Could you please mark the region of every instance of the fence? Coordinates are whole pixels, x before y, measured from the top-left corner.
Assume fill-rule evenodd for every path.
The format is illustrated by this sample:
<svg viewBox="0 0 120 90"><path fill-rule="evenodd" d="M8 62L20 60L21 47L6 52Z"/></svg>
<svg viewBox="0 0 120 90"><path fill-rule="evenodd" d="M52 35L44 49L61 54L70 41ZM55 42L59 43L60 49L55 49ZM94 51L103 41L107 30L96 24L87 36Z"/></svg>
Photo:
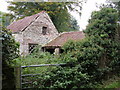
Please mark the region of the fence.
<svg viewBox="0 0 120 90"><path fill-rule="evenodd" d="M22 79L25 77L29 77L27 76L32 77L34 77L32 76L37 77L38 75L42 75L40 73L34 74L22 74L22 69L30 67L31 69L31 67L35 68L39 67L52 66L65 66L68 64L39 64L41 65L37 65L23 66L15 67L14 69L16 80L15 79L16 84L16 88L19 89L23 89L22 85L23 87L23 85L33 83L31 82L27 82ZM31 86L31 88L32 88L32 87Z"/></svg>

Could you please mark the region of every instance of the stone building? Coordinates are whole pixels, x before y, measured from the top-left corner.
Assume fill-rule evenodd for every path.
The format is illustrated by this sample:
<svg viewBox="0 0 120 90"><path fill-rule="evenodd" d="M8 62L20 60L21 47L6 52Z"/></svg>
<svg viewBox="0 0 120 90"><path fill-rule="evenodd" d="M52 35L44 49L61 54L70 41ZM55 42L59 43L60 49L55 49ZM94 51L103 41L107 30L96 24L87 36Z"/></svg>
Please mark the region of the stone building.
<svg viewBox="0 0 120 90"><path fill-rule="evenodd" d="M85 34L81 31L78 31L74 32L66 32L59 34L59 36L54 39L53 40L49 42L45 45L42 47L45 51L47 51L51 53L53 53L57 55L58 55L58 54L63 52L62 48L61 48L67 41L72 40L76 41L81 40L85 38Z"/></svg>
<svg viewBox="0 0 120 90"><path fill-rule="evenodd" d="M56 28L48 15L45 11L43 11L39 13L31 16L29 16L15 22L14 22L7 27L8 30L9 28L12 32L13 36L14 36L16 41L20 43L20 55L26 55L31 52L31 49L37 45L42 45L42 46L46 44L58 36L58 32Z"/></svg>

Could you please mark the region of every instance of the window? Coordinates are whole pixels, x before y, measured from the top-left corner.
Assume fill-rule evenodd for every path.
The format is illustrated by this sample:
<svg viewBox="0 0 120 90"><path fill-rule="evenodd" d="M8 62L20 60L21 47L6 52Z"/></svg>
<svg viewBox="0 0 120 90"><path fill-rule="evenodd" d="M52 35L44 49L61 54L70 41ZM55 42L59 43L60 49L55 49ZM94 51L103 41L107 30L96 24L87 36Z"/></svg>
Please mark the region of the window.
<svg viewBox="0 0 120 90"><path fill-rule="evenodd" d="M34 52L36 47L39 45L37 44L29 43L29 52L30 54Z"/></svg>
<svg viewBox="0 0 120 90"><path fill-rule="evenodd" d="M43 26L42 29L42 34L45 35L47 34L47 27Z"/></svg>

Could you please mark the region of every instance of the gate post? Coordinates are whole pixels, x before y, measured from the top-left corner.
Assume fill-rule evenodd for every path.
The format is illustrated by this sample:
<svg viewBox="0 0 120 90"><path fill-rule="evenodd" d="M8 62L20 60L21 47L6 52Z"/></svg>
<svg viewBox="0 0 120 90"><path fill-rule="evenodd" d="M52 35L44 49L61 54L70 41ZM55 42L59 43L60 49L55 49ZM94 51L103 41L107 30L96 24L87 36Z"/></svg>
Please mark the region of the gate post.
<svg viewBox="0 0 120 90"><path fill-rule="evenodd" d="M15 81L16 85L14 86L16 86L16 90L19 89L21 89L21 66L16 67L14 69L15 77Z"/></svg>

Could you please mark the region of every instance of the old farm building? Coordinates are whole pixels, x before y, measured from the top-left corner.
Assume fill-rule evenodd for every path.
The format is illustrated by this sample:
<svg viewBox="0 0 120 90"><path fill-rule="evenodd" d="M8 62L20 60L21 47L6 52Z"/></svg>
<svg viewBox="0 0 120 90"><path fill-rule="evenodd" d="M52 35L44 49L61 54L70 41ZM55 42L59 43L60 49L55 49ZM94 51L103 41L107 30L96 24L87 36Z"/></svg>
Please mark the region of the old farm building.
<svg viewBox="0 0 120 90"><path fill-rule="evenodd" d="M31 51L35 46L40 45L44 47L42 48L46 51L48 51L52 53L59 53L60 51L61 46L66 42L71 39L72 40L79 40L84 38L84 33L79 31L80 32L68 32L59 34L56 28L48 15L45 11L43 11L39 13L31 16L29 16L15 22L14 22L7 27L8 30L9 28L12 32L13 36L14 36L16 41L20 43L20 54L22 55L26 55L30 53L31 53Z"/></svg>
<svg viewBox="0 0 120 90"><path fill-rule="evenodd" d="M47 13L44 11L43 11L39 13L31 16L29 16L15 22L14 22L7 27L7 29L10 29L12 31L13 35L14 36L16 41L20 43L20 54L23 55L27 55L34 46L39 44L40 45L44 45L50 41L51 40L57 37L58 36L58 32L55 27Z"/></svg>

